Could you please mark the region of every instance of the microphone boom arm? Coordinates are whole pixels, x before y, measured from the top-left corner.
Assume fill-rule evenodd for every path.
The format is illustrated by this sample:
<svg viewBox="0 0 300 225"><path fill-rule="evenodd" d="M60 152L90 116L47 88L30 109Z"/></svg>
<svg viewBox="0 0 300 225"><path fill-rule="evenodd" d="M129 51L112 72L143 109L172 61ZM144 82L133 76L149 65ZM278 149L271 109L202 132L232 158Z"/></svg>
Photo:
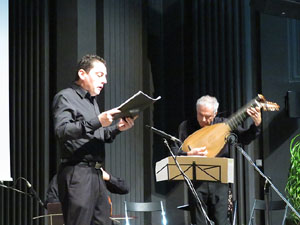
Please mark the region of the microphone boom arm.
<svg viewBox="0 0 300 225"><path fill-rule="evenodd" d="M171 140L171 141L179 143L181 145L182 145L182 141L175 137L168 134L163 131L160 130L148 125L146 125L146 127L153 131L155 133L163 137L164 138Z"/></svg>

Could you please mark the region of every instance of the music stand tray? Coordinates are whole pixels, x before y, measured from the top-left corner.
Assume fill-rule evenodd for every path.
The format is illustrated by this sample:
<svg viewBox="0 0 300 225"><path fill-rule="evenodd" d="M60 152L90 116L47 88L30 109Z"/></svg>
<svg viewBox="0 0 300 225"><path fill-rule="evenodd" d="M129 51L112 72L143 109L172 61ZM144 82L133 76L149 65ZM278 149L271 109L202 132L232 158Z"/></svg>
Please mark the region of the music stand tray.
<svg viewBox="0 0 300 225"><path fill-rule="evenodd" d="M219 157L212 158L196 156L177 156L176 158L182 169L188 177L192 180L212 181L224 183L234 183L234 160L231 158L217 158ZM183 177L180 172L176 166L173 157L169 156L157 162L155 170L156 176L156 181L173 180L183 180ZM195 174L192 172L195 171Z"/></svg>

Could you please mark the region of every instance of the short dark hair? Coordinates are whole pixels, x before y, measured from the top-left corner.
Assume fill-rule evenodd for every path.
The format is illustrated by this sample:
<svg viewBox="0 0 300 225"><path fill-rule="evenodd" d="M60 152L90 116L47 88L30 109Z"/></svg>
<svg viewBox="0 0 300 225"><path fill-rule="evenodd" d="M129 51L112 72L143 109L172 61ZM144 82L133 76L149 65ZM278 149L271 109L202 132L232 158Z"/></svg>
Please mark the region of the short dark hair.
<svg viewBox="0 0 300 225"><path fill-rule="evenodd" d="M76 73L75 80L79 80L78 72L81 68L82 69L87 73L89 73L93 66L93 64L95 61L99 61L106 65L106 61L101 57L97 55L92 55L88 54L84 56L83 56L79 62L78 61Z"/></svg>

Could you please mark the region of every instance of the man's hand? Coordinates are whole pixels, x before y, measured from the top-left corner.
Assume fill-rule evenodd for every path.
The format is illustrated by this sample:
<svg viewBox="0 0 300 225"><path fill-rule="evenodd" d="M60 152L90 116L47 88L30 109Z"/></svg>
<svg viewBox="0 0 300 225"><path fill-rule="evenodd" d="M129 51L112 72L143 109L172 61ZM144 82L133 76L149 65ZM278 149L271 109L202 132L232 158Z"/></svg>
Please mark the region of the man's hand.
<svg viewBox="0 0 300 225"><path fill-rule="evenodd" d="M135 118L127 117L124 119L120 119L119 123L118 124L118 128L120 131L124 131L129 129L134 126L134 120L138 117L136 116Z"/></svg>
<svg viewBox="0 0 300 225"><path fill-rule="evenodd" d="M260 125L262 120L261 117L261 112L260 107L250 107L252 108L248 108L247 111L248 115L251 117L257 127L258 126Z"/></svg>
<svg viewBox="0 0 300 225"><path fill-rule="evenodd" d="M100 122L102 126L102 127L106 127L110 125L113 121L113 116L118 113L120 113L120 110L116 109L113 109L103 112L99 115L98 116Z"/></svg>
<svg viewBox="0 0 300 225"><path fill-rule="evenodd" d="M206 157L207 157L208 152L206 148L207 147L202 147L198 148L194 148L192 149L188 152L187 153L188 156L195 155Z"/></svg>
<svg viewBox="0 0 300 225"><path fill-rule="evenodd" d="M102 172L102 176L104 181L109 181L110 180L110 176L105 170L104 171L102 167L100 168Z"/></svg>

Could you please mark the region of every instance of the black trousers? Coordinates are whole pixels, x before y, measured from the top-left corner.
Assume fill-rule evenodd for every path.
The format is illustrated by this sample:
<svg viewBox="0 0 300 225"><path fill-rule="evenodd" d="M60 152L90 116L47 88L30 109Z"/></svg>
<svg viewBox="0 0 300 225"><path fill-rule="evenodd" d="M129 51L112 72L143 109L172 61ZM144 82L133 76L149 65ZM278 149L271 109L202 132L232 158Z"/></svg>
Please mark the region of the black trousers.
<svg viewBox="0 0 300 225"><path fill-rule="evenodd" d="M196 182L195 188L200 199L203 207L207 214L210 220L211 220L217 225L228 225L228 191L229 187L228 184L224 184L215 182ZM206 219L201 209L195 202L194 198L189 193L189 203L192 207L191 208L191 218L195 221L197 225L202 225L209 224Z"/></svg>
<svg viewBox="0 0 300 225"><path fill-rule="evenodd" d="M57 176L58 184L59 197L62 207L65 225L104 225L111 224L111 220L109 218L111 209L108 200L107 190L104 183L101 170L96 169L86 164L79 164L75 165L61 165Z"/></svg>

